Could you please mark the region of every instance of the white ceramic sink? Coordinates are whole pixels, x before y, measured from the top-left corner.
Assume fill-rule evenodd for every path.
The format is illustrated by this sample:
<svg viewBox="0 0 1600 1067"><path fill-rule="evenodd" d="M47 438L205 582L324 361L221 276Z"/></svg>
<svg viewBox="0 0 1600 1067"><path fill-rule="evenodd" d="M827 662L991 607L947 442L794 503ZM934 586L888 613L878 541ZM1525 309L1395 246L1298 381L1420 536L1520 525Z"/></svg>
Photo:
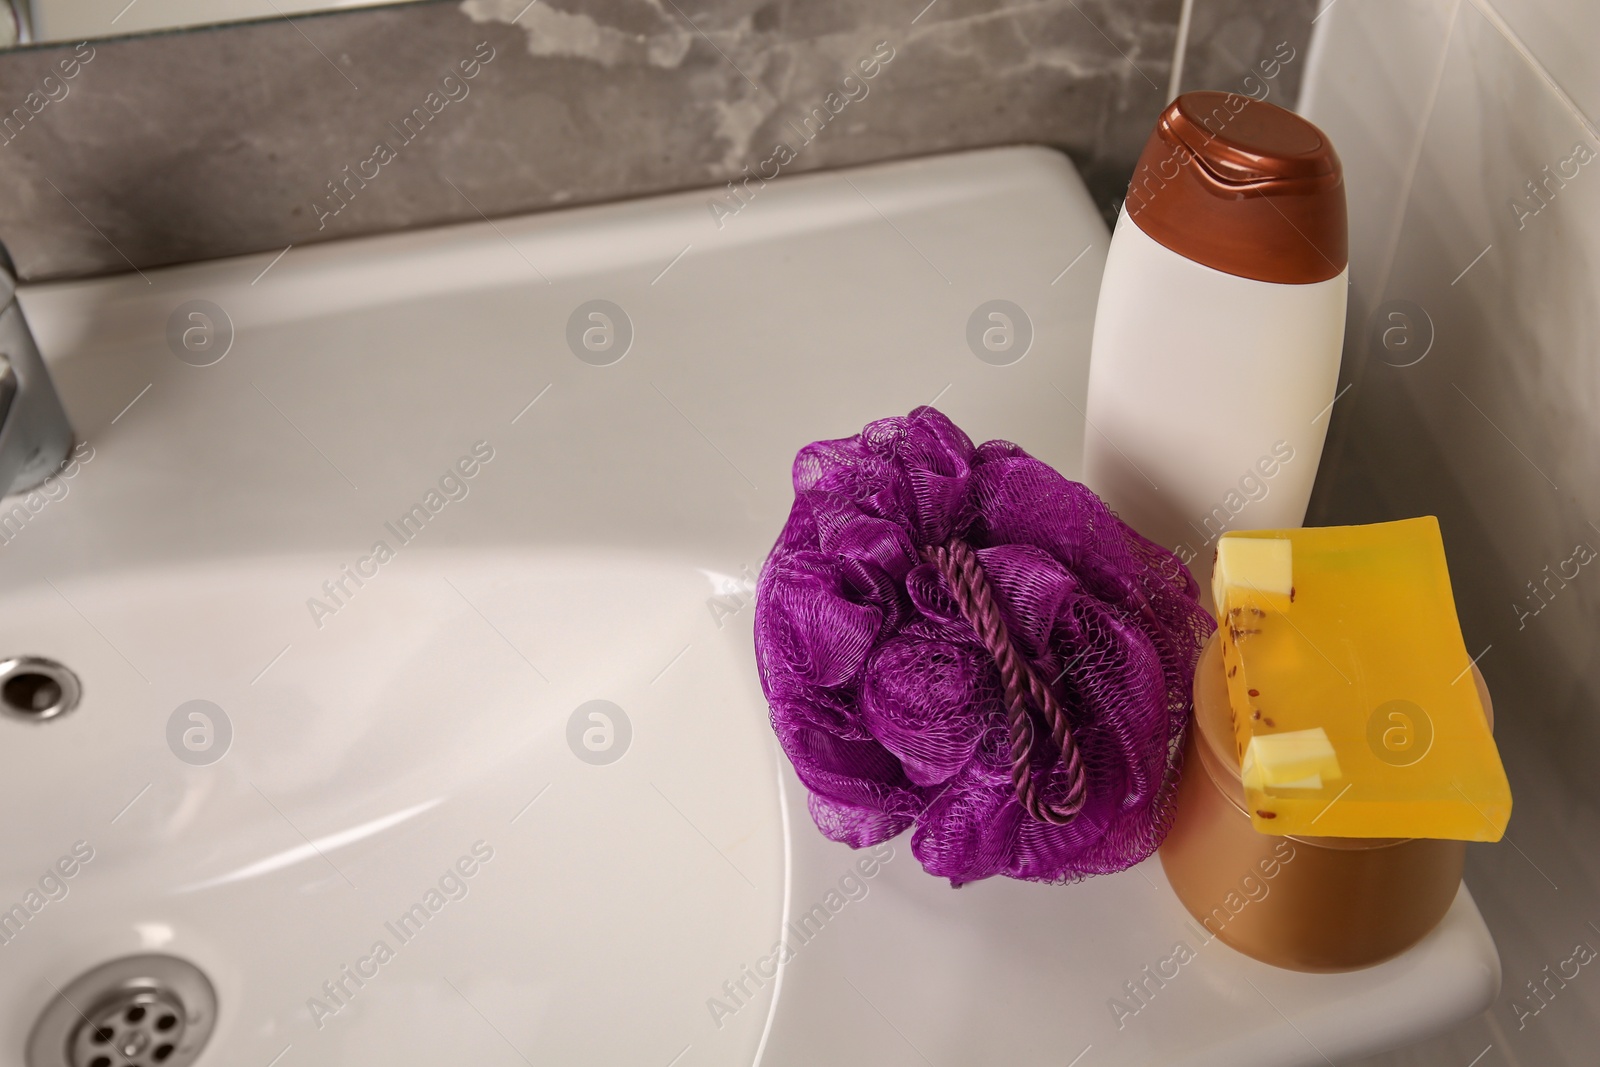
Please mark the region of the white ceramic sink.
<svg viewBox="0 0 1600 1067"><path fill-rule="evenodd" d="M992 880L957 892L921 873L902 838L873 863L820 837L771 735L751 656L750 581L789 509L788 469L797 447L933 401L976 438L1008 437L1071 475L1077 473L1091 320L1107 234L1069 163L1044 149L1004 149L769 184L720 228L701 193L24 290L22 300L79 435L94 452L41 508L0 527L0 652L58 659L82 678L82 706L43 725L0 718L5 819L0 908L11 906L80 841L94 853L0 948L0 1058L14 1063L34 1019L73 977L108 958L148 950L190 959L216 984L221 1016L203 1065L635 1064L639 1065L1293 1064L1351 1056L1428 1032L1485 1006L1499 983L1495 948L1464 889L1442 927L1405 957L1362 973L1322 978L1277 971L1200 940L1154 864L1066 889ZM1020 362L978 358L966 339L973 311L998 298L1024 309L1033 342ZM1182 941L1198 956L1120 1028L1110 1001ZM221 707L233 734L219 760L220 726L173 714L195 699ZM821 904L827 920L803 943L790 926ZM795 955L774 977L759 976L781 938ZM428 519L407 541L393 529L418 504ZM394 925L417 904L425 914L400 938Z"/></svg>

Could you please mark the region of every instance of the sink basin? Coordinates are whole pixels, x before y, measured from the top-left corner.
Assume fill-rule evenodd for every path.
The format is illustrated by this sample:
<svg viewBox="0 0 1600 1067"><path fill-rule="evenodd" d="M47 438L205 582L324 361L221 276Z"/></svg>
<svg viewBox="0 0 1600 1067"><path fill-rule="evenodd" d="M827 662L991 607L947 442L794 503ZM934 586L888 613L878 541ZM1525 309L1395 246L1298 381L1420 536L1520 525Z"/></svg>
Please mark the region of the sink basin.
<svg viewBox="0 0 1600 1067"><path fill-rule="evenodd" d="M1493 945L1465 889L1442 927L1402 958L1359 974L1319 977L1276 971L1199 937L1154 863L1068 889L992 880L957 892L920 872L904 838L859 854L820 838L770 731L751 653L751 583L790 505L789 464L800 446L933 401L977 439L1009 437L1071 476L1079 469L1091 320L1108 233L1068 161L1043 149L1012 148L797 178L749 189L733 214L724 189L29 289L21 297L81 441L79 461L48 495L0 506L0 655L47 656L81 680L81 704L43 723L0 717L7 822L2 907L23 906L0 946L0 1047L12 1063L59 987L115 956L159 952L195 963L215 985L219 1017L201 1064L870 1064L1074 1063L1282 1065L1356 1055L1439 1028L1488 1004L1500 977ZM1143 1000L1129 991L1182 941L1195 956ZM1012 334L987 349L980 339L990 301L1009 301Z"/></svg>

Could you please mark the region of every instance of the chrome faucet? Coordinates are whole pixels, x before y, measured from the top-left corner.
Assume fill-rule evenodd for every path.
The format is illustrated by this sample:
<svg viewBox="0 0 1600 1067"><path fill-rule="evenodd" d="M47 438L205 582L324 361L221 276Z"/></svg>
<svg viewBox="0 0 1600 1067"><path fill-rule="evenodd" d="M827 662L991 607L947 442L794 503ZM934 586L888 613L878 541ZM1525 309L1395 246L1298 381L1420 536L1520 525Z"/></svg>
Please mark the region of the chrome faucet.
<svg viewBox="0 0 1600 1067"><path fill-rule="evenodd" d="M15 271L9 256L0 245L0 383L0 496L27 491L41 483L61 465L72 445L74 436L59 398L16 297Z"/></svg>
<svg viewBox="0 0 1600 1067"><path fill-rule="evenodd" d="M0 0L0 48L8 48L34 43L31 14L31 5L29 0Z"/></svg>

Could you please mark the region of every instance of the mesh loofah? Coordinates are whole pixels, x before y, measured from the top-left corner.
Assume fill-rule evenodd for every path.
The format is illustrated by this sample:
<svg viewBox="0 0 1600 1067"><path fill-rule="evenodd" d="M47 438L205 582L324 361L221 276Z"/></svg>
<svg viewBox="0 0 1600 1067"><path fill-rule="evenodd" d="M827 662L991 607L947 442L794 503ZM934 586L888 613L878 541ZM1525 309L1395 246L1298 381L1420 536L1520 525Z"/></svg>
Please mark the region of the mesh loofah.
<svg viewBox="0 0 1600 1067"><path fill-rule="evenodd" d="M810 814L825 836L859 848L882 842L914 826L911 849L926 870L957 885L995 875L1057 883L1124 869L1151 855L1169 826L1195 663L1214 622L1198 605L1196 583L1176 557L1123 524L1093 493L1003 440L977 446L939 411L922 406L906 417L877 420L853 438L811 443L794 460L794 508L758 580L755 651L776 735L810 793Z"/></svg>

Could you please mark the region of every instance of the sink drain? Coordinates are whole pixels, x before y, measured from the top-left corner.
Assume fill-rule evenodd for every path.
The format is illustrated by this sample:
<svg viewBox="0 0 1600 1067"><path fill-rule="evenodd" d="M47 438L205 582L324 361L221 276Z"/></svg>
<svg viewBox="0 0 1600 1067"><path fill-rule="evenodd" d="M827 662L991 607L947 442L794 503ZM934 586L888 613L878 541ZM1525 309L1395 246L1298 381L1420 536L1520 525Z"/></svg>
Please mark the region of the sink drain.
<svg viewBox="0 0 1600 1067"><path fill-rule="evenodd" d="M202 972L182 959L161 955L139 955L112 960L79 976L54 999L35 1024L27 1048L26 1067L186 1067L197 1059L216 1023L215 991Z"/></svg>
<svg viewBox="0 0 1600 1067"><path fill-rule="evenodd" d="M42 722L73 710L81 698L81 686L75 674L58 662L41 657L21 656L0 661L0 710L11 717L34 722Z"/></svg>

